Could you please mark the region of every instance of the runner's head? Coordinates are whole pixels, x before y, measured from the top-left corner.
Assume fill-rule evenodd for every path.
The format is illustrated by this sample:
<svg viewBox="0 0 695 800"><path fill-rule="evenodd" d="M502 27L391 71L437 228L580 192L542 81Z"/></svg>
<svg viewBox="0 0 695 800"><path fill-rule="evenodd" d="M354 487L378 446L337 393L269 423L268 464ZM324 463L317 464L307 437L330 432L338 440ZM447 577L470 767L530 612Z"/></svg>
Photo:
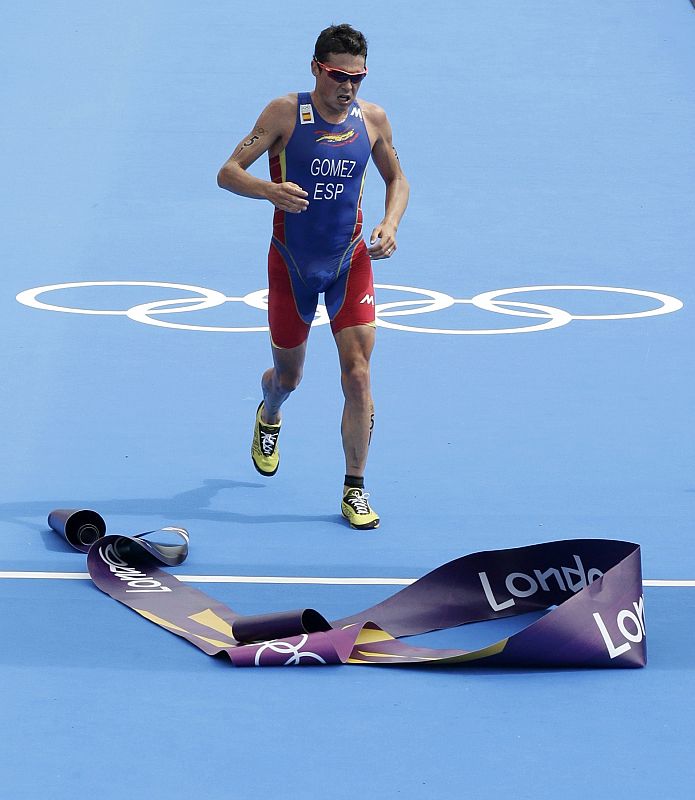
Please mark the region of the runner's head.
<svg viewBox="0 0 695 800"><path fill-rule="evenodd" d="M367 52L367 41L363 34L348 24L331 25L318 35L314 50L314 56L320 62L330 63L330 54L347 54L362 57L363 61L361 65L362 70L366 62Z"/></svg>
<svg viewBox="0 0 695 800"><path fill-rule="evenodd" d="M349 106L356 96L361 81L366 75L367 42L363 34L347 24L329 26L320 33L315 45L311 67L312 73L316 79L316 90L323 101L336 110Z"/></svg>

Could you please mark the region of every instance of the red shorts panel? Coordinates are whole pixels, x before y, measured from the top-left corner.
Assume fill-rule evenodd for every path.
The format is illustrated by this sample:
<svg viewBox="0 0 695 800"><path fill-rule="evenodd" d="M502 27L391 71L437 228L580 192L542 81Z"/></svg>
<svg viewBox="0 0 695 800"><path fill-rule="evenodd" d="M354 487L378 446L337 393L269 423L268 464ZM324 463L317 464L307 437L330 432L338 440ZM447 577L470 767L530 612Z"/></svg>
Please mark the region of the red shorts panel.
<svg viewBox="0 0 695 800"><path fill-rule="evenodd" d="M297 306L297 302L287 266L282 256L271 243L268 259L268 316L272 345L287 349L299 346L308 338L310 326L302 317ZM318 301L318 294L315 301L314 310Z"/></svg>
<svg viewBox="0 0 695 800"><path fill-rule="evenodd" d="M326 305L331 319L331 327L334 334L347 327L375 323L375 299L371 261L366 245L362 240L353 253L349 268L339 280L325 292Z"/></svg>
<svg viewBox="0 0 695 800"><path fill-rule="evenodd" d="M272 342L275 346L287 349L299 346L307 339L318 302L319 294L308 289L298 278L292 279L290 271L281 253L271 244L268 261L269 294L268 299L268 316ZM353 251L350 264L336 280L324 290L325 302L334 334L347 327L365 324L375 324L375 302L371 261L365 244L361 240Z"/></svg>

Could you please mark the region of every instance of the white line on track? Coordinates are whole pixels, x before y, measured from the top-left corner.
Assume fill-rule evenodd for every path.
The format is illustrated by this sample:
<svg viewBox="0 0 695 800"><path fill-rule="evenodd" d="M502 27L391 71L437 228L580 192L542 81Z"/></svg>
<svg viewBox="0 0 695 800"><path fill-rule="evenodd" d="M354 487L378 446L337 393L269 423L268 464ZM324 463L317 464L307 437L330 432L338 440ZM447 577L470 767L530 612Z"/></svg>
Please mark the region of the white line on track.
<svg viewBox="0 0 695 800"><path fill-rule="evenodd" d="M182 582L201 583L235 583L258 584L300 584L323 585L410 585L417 579L413 578L345 577L277 576L243 576L221 575L176 575ZM0 571L0 579L46 579L69 580L90 580L90 575L85 572L51 572L29 571ZM695 580L673 580L647 579L642 582L645 587L695 587Z"/></svg>
<svg viewBox="0 0 695 800"><path fill-rule="evenodd" d="M338 585L408 585L414 582L414 578L339 577L283 576L242 576L220 575L175 575L181 582L208 583L238 583L261 584L315 584ZM87 580L91 578L88 573L66 572L8 571L0 571L0 579L47 579L70 580Z"/></svg>
<svg viewBox="0 0 695 800"><path fill-rule="evenodd" d="M669 580L645 579L642 584L647 587L695 587L695 580Z"/></svg>

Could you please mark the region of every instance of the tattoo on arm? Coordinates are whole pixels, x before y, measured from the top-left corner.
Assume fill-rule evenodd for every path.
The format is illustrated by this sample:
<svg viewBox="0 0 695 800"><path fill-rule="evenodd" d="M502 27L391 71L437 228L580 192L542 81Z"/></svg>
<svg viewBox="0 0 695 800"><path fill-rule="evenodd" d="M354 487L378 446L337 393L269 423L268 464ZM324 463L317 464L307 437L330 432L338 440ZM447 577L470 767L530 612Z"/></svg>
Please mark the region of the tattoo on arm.
<svg viewBox="0 0 695 800"><path fill-rule="evenodd" d="M392 145L393 152L397 160L399 160L398 154L396 149L395 146Z"/></svg>
<svg viewBox="0 0 695 800"><path fill-rule="evenodd" d="M261 127L256 127L253 131L251 136L246 140L242 144L243 147L249 147L255 142L260 140L260 137L266 135L267 131Z"/></svg>
<svg viewBox="0 0 695 800"><path fill-rule="evenodd" d="M236 149L232 155L233 158L239 155L244 149L252 146L255 142L259 141L261 137L267 135L267 130L262 127L257 126L252 132L248 139L244 140Z"/></svg>

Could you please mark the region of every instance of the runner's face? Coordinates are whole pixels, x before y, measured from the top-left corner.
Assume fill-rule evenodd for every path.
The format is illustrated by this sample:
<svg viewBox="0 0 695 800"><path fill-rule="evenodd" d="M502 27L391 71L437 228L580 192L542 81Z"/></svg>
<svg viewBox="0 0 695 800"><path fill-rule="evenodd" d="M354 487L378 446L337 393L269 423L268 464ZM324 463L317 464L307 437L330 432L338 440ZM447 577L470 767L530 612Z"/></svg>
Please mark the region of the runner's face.
<svg viewBox="0 0 695 800"><path fill-rule="evenodd" d="M312 61L311 68L316 80L316 91L323 102L333 109L337 111L346 109L355 99L360 85L347 80L341 83L337 82L326 73L316 62ZM339 70L352 73L364 72L365 66L365 56L356 56L348 54L336 54L330 53L322 63Z"/></svg>

